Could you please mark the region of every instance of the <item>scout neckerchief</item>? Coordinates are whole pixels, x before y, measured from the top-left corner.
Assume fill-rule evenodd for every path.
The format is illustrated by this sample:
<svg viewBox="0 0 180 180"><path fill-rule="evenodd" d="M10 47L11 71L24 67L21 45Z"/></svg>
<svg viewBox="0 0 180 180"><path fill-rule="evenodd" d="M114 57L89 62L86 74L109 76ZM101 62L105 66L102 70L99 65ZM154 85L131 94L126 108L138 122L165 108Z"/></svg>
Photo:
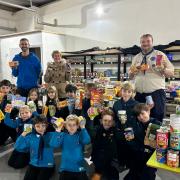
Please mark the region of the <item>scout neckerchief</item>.
<svg viewBox="0 0 180 180"><path fill-rule="evenodd" d="M43 159L43 155L44 143L45 145L44 140L44 136L46 133L46 132L42 135L37 132L36 131L36 135L40 137L38 149L38 159L41 160Z"/></svg>
<svg viewBox="0 0 180 180"><path fill-rule="evenodd" d="M147 56L151 54L154 50L154 48L152 48L152 50L147 53L144 53L142 50L141 52L143 56L143 61L142 59L141 65L145 64L146 66L147 62ZM146 71L147 70L144 70L144 75Z"/></svg>

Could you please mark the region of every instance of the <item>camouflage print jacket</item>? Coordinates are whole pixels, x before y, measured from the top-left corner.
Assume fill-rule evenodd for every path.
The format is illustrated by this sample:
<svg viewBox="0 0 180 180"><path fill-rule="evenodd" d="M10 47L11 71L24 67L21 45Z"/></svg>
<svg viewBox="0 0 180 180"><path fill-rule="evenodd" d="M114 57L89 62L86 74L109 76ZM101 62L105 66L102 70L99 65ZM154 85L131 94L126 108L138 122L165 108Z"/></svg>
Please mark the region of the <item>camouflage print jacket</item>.
<svg viewBox="0 0 180 180"><path fill-rule="evenodd" d="M44 77L44 81L47 83L51 83L55 84L64 83L71 80L71 67L69 63L67 63L65 59L63 59L59 62L52 62L48 63L46 72Z"/></svg>

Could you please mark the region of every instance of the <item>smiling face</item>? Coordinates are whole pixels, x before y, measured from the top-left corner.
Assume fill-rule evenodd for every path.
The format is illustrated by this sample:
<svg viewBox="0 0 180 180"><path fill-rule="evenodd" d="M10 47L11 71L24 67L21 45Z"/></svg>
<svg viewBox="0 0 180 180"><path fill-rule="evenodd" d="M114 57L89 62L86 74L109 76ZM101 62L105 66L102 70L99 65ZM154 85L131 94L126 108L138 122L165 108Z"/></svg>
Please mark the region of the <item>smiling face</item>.
<svg viewBox="0 0 180 180"><path fill-rule="evenodd" d="M76 121L72 120L68 120L66 123L66 127L67 131L71 134L73 134L77 132L79 126L78 125Z"/></svg>
<svg viewBox="0 0 180 180"><path fill-rule="evenodd" d="M20 109L20 116L23 121L25 121L31 117L32 115L31 111L28 109Z"/></svg>
<svg viewBox="0 0 180 180"><path fill-rule="evenodd" d="M24 40L20 41L19 47L21 48L22 52L27 52L29 49L30 45L28 41L27 40Z"/></svg>
<svg viewBox="0 0 180 180"><path fill-rule="evenodd" d="M9 94L9 93L11 89L9 86L1 86L0 88L0 92L4 94L5 95Z"/></svg>
<svg viewBox="0 0 180 180"><path fill-rule="evenodd" d="M60 53L57 53L53 54L54 63L55 62L60 62L62 57Z"/></svg>
<svg viewBox="0 0 180 180"><path fill-rule="evenodd" d="M51 99L55 99L56 95L57 94L53 91L49 91L51 92L48 92L48 97Z"/></svg>
<svg viewBox="0 0 180 180"><path fill-rule="evenodd" d="M31 92L30 97L29 95L30 100L35 101L38 99L38 95L36 91L32 91L34 92Z"/></svg>
<svg viewBox="0 0 180 180"><path fill-rule="evenodd" d="M145 52L149 52L153 47L153 40L151 36L147 36L145 37L141 37L140 41L141 47L141 49Z"/></svg>
<svg viewBox="0 0 180 180"><path fill-rule="evenodd" d="M109 115L104 115L102 118L102 124L105 130L106 129L107 130L108 129L112 127L113 127L114 124L113 117Z"/></svg>
<svg viewBox="0 0 180 180"><path fill-rule="evenodd" d="M47 127L47 124L41 123L37 123L39 124L35 124L34 127L37 133L41 134L42 136L45 132Z"/></svg>
<svg viewBox="0 0 180 180"><path fill-rule="evenodd" d="M123 100L126 102L133 96L133 92L130 88L129 90L125 89L122 88L121 93Z"/></svg>
<svg viewBox="0 0 180 180"><path fill-rule="evenodd" d="M149 121L150 119L150 110L148 111L143 110L142 112L141 110L141 112L138 117L137 117L140 122L145 123Z"/></svg>

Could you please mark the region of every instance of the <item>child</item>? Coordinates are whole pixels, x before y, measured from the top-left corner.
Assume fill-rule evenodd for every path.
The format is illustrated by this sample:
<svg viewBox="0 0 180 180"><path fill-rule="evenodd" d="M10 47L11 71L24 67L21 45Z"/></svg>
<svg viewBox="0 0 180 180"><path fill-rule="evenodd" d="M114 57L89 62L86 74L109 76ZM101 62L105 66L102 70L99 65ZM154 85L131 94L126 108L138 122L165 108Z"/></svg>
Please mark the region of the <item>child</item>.
<svg viewBox="0 0 180 180"><path fill-rule="evenodd" d="M71 84L68 84L65 89L66 94L67 98L63 99L63 101L67 101L68 105L67 103L67 106L60 108L59 113L59 117L63 117L61 118L66 119L67 116L71 114L75 114L79 116L80 116L81 112L81 110L76 109L75 105L76 105L77 100L76 99L76 95L77 87Z"/></svg>
<svg viewBox="0 0 180 180"><path fill-rule="evenodd" d="M4 123L8 126L12 128L17 130L17 136L18 136L24 131L26 126L32 126L32 113L28 106L26 105L25 105L21 107L19 111L19 115L20 117L18 119L14 120L10 118L10 113L6 113ZM15 149L12 153L8 162L8 165L16 169L23 168L28 165L29 161L29 152L26 150L20 151Z"/></svg>
<svg viewBox="0 0 180 180"><path fill-rule="evenodd" d="M47 130L49 132L54 131L54 129L51 123L51 118L54 117L58 117L58 108L57 110L58 96L57 91L55 86L51 86L47 88L47 97L46 106L48 107L47 118L49 124Z"/></svg>
<svg viewBox="0 0 180 180"><path fill-rule="evenodd" d="M92 179L100 179L101 175L104 179L110 180L112 179L115 180L119 180L119 174L120 168L118 164L118 153L117 151L118 141L121 141L121 137L123 137L121 133L115 126L114 118L114 114L112 110L108 109L105 109L102 113L101 117L102 117L101 125L95 128L92 136L94 137L92 140L92 160L95 166L95 174Z"/></svg>
<svg viewBox="0 0 180 180"><path fill-rule="evenodd" d="M8 102L8 100L7 96L10 92L11 88L11 84L10 81L6 80L2 80L0 83L0 92L2 96L1 98L2 100L0 102L0 109L5 115L5 108ZM1 121L0 126L0 145L4 145L8 138L11 137L11 138L15 143L16 137L16 130L9 127L5 125L3 121Z"/></svg>
<svg viewBox="0 0 180 180"><path fill-rule="evenodd" d="M77 131L79 127L79 120L78 116L74 115L70 115L66 118L66 122L65 126L67 130L67 132L61 132L61 128L58 128L57 131L51 139L50 145L54 147L58 147L61 146L62 150L62 155L60 169L59 167L60 175L59 180L75 180L73 179L80 180L88 180L84 166L84 156L83 154L84 146L90 143L90 138L85 128L85 124L80 124L81 131Z"/></svg>
<svg viewBox="0 0 180 180"><path fill-rule="evenodd" d="M115 114L115 119L117 127L120 128L122 127L122 125L118 117L118 111L121 110L125 110L126 112L127 118L127 123L126 121L127 126L129 122L132 118L133 114L133 109L134 107L138 102L134 100L134 87L131 83L126 81L122 85L121 92L121 96L122 96L120 100L119 100L114 103L113 110Z"/></svg>
<svg viewBox="0 0 180 180"><path fill-rule="evenodd" d="M122 95L121 99L115 102L113 107L114 115L115 113L115 118L116 126L122 130L122 132L125 128L129 127L129 123L133 123L131 122L134 121L134 117L133 110L134 107L138 102L133 99L134 95L134 89L133 85L129 82L124 82L122 85L121 91L121 95ZM125 169L127 165L128 167L129 162L128 162L126 157L127 157L129 153L127 148L126 145L126 141L120 141L119 144L118 148L119 160L120 163ZM127 118L127 122L124 124L122 124L120 120L119 121L118 112L119 111L121 110L125 110L126 112Z"/></svg>
<svg viewBox="0 0 180 180"><path fill-rule="evenodd" d="M29 134L26 133L28 132L23 132L19 138L17 140L15 147L18 151L22 151L28 149L29 152L30 150L30 161L28 169L26 171L25 175L24 180L49 180L51 177L54 171L54 166L55 166L54 162L53 147L52 149L49 145L50 138L51 140L52 133L46 133L46 129L48 125L47 119L42 115L33 118L33 128L36 130Z"/></svg>
<svg viewBox="0 0 180 180"><path fill-rule="evenodd" d="M134 112L136 116L136 124L133 123L131 126L133 129L135 137L133 140L128 142L128 145L131 150L131 153L129 157L131 160L131 164L129 172L124 179L127 180L155 180L156 174L156 169L147 166L146 163L149 159L154 151L152 147L144 145L144 140L146 133L147 128L150 122L151 123L160 125L160 122L150 117L150 108L147 104L139 103L141 104L137 104L134 108Z"/></svg>
<svg viewBox="0 0 180 180"><path fill-rule="evenodd" d="M33 101L36 107L35 108L38 114L42 114L42 108L43 107L39 106L38 101L39 103L39 98L38 89L36 88L34 88L30 90L28 96L28 102L31 101Z"/></svg>

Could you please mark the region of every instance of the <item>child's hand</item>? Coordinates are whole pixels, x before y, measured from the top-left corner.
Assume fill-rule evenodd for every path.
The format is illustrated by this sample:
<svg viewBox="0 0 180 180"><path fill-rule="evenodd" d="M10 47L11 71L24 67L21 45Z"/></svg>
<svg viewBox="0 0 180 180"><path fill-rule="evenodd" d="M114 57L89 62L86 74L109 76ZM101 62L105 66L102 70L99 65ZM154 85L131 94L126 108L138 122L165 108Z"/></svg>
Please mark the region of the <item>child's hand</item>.
<svg viewBox="0 0 180 180"><path fill-rule="evenodd" d="M21 134L23 137L24 137L29 133L25 131Z"/></svg>
<svg viewBox="0 0 180 180"><path fill-rule="evenodd" d="M79 123L81 124L79 125L81 129L84 129L85 127L85 123L86 125L85 120L83 120Z"/></svg>
<svg viewBox="0 0 180 180"><path fill-rule="evenodd" d="M154 107L154 104L147 104L150 110Z"/></svg>
<svg viewBox="0 0 180 180"><path fill-rule="evenodd" d="M61 132L64 126L64 122L62 122L62 125L57 128L56 127L56 132Z"/></svg>
<svg viewBox="0 0 180 180"><path fill-rule="evenodd" d="M5 108L5 112L7 113L11 113L12 109L12 104L7 104Z"/></svg>

